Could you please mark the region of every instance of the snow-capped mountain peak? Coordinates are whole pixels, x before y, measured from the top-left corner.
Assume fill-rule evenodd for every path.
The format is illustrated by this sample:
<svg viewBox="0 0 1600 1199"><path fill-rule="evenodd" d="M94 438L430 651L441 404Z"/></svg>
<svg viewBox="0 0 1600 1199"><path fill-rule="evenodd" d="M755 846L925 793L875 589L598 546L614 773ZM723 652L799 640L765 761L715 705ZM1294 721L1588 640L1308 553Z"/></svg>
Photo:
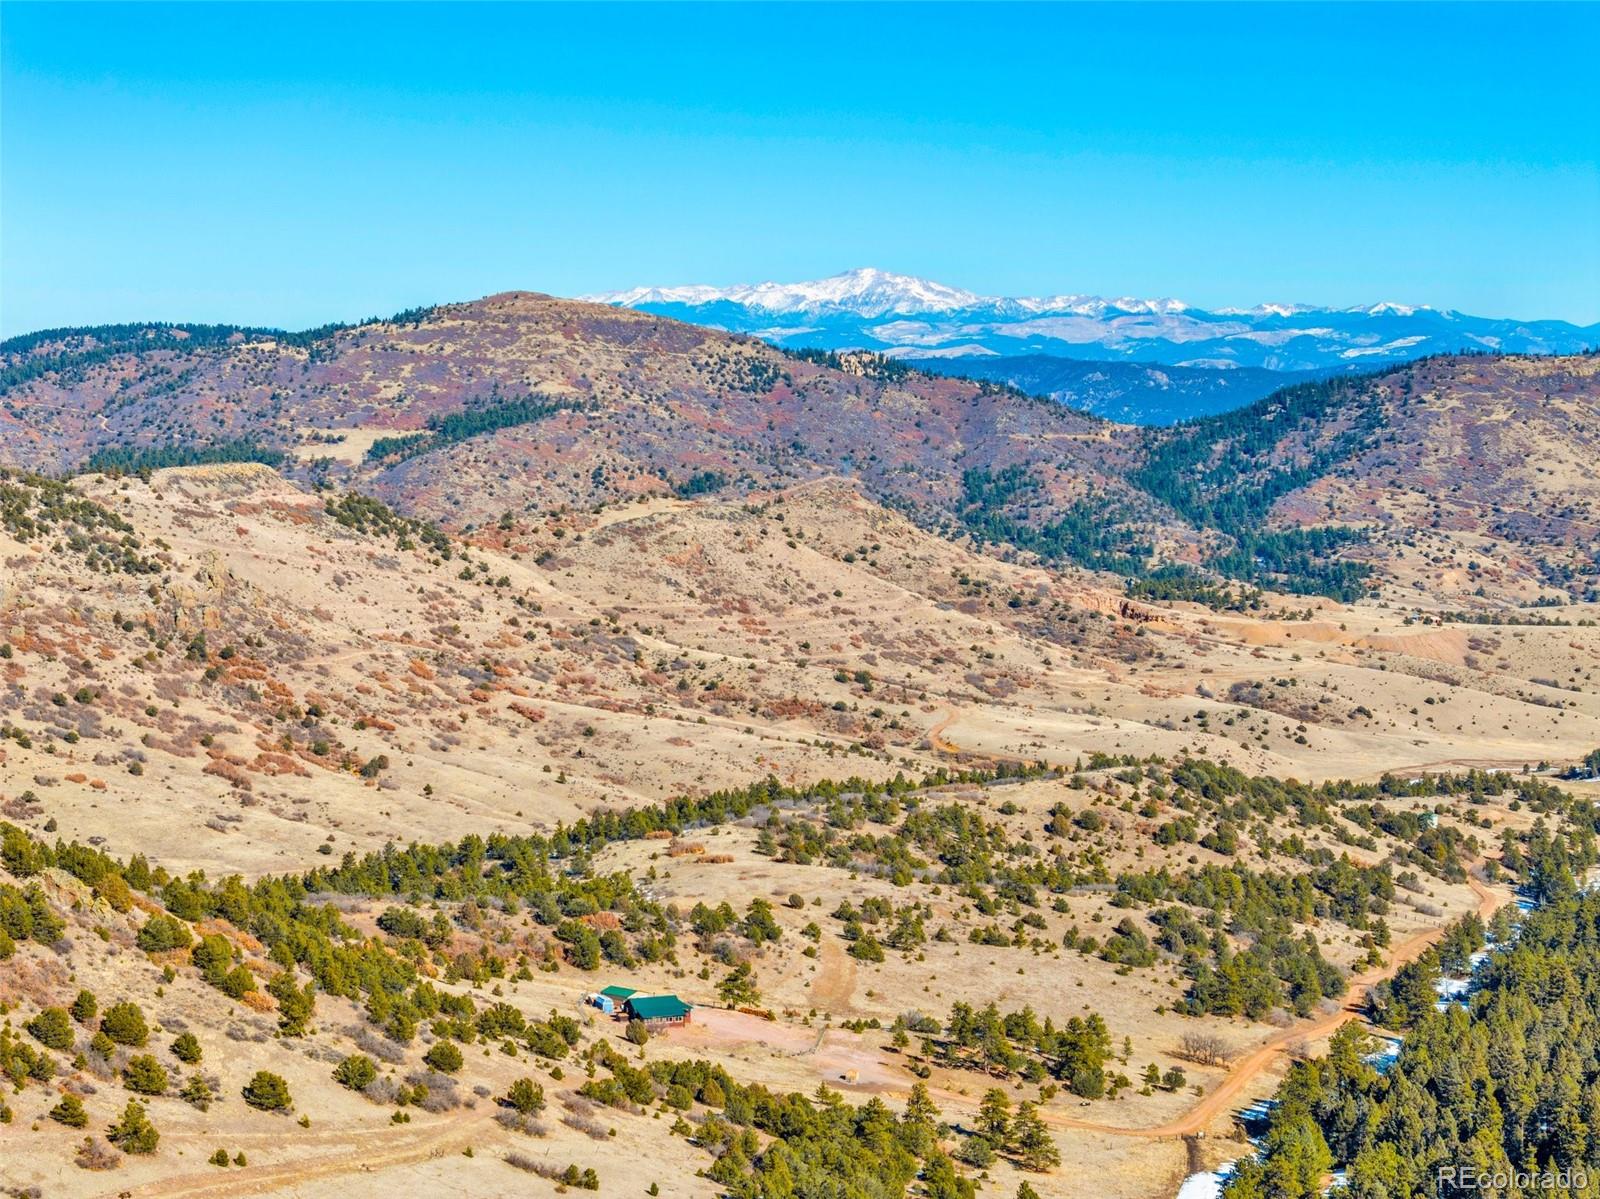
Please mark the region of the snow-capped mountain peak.
<svg viewBox="0 0 1600 1199"><path fill-rule="evenodd" d="M774 313L850 313L865 317L949 312L992 307L1032 313L1070 313L1099 316L1109 311L1133 314L1178 314L1190 309L1183 301L1169 298L1149 299L1122 297L1111 299L1085 295L1060 295L1045 297L992 297L923 278L862 266L818 280L784 284L771 281L725 287L704 286L646 287L581 296L587 301L632 307L655 305L706 305L724 302Z"/></svg>
<svg viewBox="0 0 1600 1199"><path fill-rule="evenodd" d="M1407 305L1392 301L1384 301L1361 309L1355 309L1351 311L1363 311L1368 315L1375 316L1388 315L1406 317L1412 316L1419 312L1432 311L1427 305Z"/></svg>
<svg viewBox="0 0 1600 1199"><path fill-rule="evenodd" d="M1535 353L1571 353L1600 341L1600 327L1582 329L1560 321L1513 322L1390 302L1344 308L1282 303L1205 311L1175 299L1108 298L1075 294L1028 297L987 296L917 277L865 266L811 282L645 288L582 297L600 303L646 309L684 320L748 333L787 347L868 348L899 356L1050 355L1073 358L1317 371L1353 369L1435 353L1486 348Z"/></svg>
<svg viewBox="0 0 1600 1199"><path fill-rule="evenodd" d="M974 306L981 298L973 293L920 278L868 267L854 269L819 281L789 285L765 285L774 307L796 304L800 307L829 305L867 315L894 312L946 311Z"/></svg>
<svg viewBox="0 0 1600 1199"><path fill-rule="evenodd" d="M1215 310L1218 315L1258 317L1291 317L1313 312L1324 311L1313 306L1288 303L1264 303L1249 307L1226 307Z"/></svg>
<svg viewBox="0 0 1600 1199"><path fill-rule="evenodd" d="M641 288L579 297L590 301L631 307L652 304L709 304L725 302L775 313L840 311L863 316L951 311L978 305L983 298L967 291L912 276L866 267L853 269L819 280L785 284L770 281L722 288L703 286Z"/></svg>

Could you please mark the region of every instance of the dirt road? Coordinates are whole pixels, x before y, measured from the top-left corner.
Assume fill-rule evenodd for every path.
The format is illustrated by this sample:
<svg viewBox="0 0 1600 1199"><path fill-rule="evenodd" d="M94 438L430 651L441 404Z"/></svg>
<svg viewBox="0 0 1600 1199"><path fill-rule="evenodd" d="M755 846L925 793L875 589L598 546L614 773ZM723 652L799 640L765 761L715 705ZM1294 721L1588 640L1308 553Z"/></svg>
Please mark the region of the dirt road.
<svg viewBox="0 0 1600 1199"><path fill-rule="evenodd" d="M820 954L820 970L811 988L811 999L817 1007L835 1015L848 1013L856 985L857 969L855 960L841 947L836 938L823 939Z"/></svg>
<svg viewBox="0 0 1600 1199"><path fill-rule="evenodd" d="M1413 935L1394 949L1389 963L1351 978L1339 1010L1309 1023L1296 1024L1277 1033L1231 1066L1227 1076L1180 1119L1153 1128L1123 1128L1051 1113L1041 1113L1046 1122L1056 1126L1096 1131L1110 1134L1158 1138L1192 1135L1205 1131L1216 1118L1232 1105L1244 1088L1294 1042L1314 1040L1331 1034L1347 1022L1360 1018L1369 989L1393 976L1401 966L1417 958L1443 937L1445 926ZM1509 890L1493 890L1469 875L1468 882L1480 901L1476 912L1485 921L1513 898Z"/></svg>
<svg viewBox="0 0 1600 1199"><path fill-rule="evenodd" d="M273 1192L319 1179L348 1174L363 1174L461 1152L476 1139L482 1144L494 1127L485 1119L464 1119L458 1114L421 1129L403 1125L383 1129L330 1131L311 1137L296 1133L295 1144L305 1149L318 1142L337 1146L358 1145L356 1149L317 1157L314 1150L292 1162L275 1165L251 1166L220 1171L211 1166L203 1173L168 1178L125 1192L135 1199L219 1199Z"/></svg>
<svg viewBox="0 0 1600 1199"><path fill-rule="evenodd" d="M1233 1063L1225 1077L1180 1118L1159 1126L1127 1127L1076 1118L1060 1113L1045 1111L1039 1113L1044 1122L1055 1127L1076 1129L1120 1136L1160 1139L1194 1135L1206 1131L1215 1119L1229 1109L1253 1080L1293 1043L1326 1037L1347 1022L1361 1018L1367 993L1372 987L1392 977L1400 967L1416 959L1443 937L1447 925L1417 933L1395 947L1387 964L1352 977L1337 1011L1313 1020L1295 1024L1280 1031ZM1514 897L1508 888L1491 889L1469 874L1468 883L1479 898L1478 916L1485 921ZM961 1104L971 1103L970 1096L934 1088L935 1097ZM907 1093L897 1087L894 1092L902 1097Z"/></svg>
<svg viewBox="0 0 1600 1199"><path fill-rule="evenodd" d="M957 719L958 713L954 707L948 707L940 720L928 730L927 738L931 747L938 752L953 755L961 753L960 747L944 738L942 734Z"/></svg>

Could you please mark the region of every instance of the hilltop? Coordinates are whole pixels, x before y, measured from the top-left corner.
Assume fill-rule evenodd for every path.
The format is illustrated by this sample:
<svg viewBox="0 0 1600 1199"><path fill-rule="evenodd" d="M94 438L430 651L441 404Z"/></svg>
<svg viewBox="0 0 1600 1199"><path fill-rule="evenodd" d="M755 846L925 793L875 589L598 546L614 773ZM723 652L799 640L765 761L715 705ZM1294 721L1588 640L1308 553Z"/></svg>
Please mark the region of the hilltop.
<svg viewBox="0 0 1600 1199"><path fill-rule="evenodd" d="M511 293L394 320L341 328L310 339L240 331L203 341L154 330L149 349L128 338L104 348L93 329L10 352L0 459L13 466L55 471L99 464L167 464L161 455L172 446L229 446L241 456L265 448L291 456L320 478L359 487L416 513L460 527L498 518L655 494L773 485L848 472L900 505L948 513L960 505L963 472L1039 465L1047 496L1063 505L1091 490L1130 494L1100 463L1113 446L1111 427L1058 405L911 371L869 356L828 362L801 360L760 343L643 314L522 293Z"/></svg>

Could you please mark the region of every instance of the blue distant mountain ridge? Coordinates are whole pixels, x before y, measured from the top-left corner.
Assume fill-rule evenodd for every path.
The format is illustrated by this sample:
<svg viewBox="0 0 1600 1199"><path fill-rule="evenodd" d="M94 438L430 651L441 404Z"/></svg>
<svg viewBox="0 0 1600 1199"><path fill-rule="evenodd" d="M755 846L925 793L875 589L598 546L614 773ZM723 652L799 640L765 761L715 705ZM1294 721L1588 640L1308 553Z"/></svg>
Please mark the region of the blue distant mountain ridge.
<svg viewBox="0 0 1600 1199"><path fill-rule="evenodd" d="M1243 405L1301 378L1374 368L1438 353L1470 351L1567 355L1600 346L1600 325L1578 326L1564 321L1485 318L1448 310L1386 302L1347 308L1268 303L1247 309L1203 310L1173 299L1102 298L1093 296L987 297L916 277L863 267L821 280L791 284L768 283L730 287L645 287L582 297L758 337L788 348L867 349L910 360L927 369L999 380L1117 419L1157 424Z"/></svg>

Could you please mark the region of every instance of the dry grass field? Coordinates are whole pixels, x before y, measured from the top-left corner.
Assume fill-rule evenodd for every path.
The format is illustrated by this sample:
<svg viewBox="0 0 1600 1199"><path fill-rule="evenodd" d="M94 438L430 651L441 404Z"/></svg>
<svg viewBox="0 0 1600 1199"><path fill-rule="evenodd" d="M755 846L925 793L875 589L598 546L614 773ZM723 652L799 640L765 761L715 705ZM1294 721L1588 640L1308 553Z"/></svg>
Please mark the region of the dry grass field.
<svg viewBox="0 0 1600 1199"><path fill-rule="evenodd" d="M1247 614L1129 600L1101 576L1005 561L924 531L836 479L724 500L651 499L485 527L462 540L247 464L75 479L40 528L0 527L0 820L47 845L75 842L208 882L297 878L394 847L561 836L595 810L637 811L772 779L785 794L724 818L579 846L518 903L408 884L307 894L296 912L337 911L342 946L365 945L452 1001L398 1038L365 991L319 992L305 1035L283 1035L268 980L317 977L279 926L208 911L185 925L224 940L257 987L233 999L183 949L147 950L136 939L174 895L152 883L125 901L58 862L40 870L9 854L0 883L36 895L64 924L48 945L20 936L0 965L0 996L12 1032L82 991L139 1004L150 1024L149 1047L89 1048L93 1021L76 1021L53 1069L7 1095L0 1158L10 1193L67 1196L519 1194L574 1187L533 1167L594 1169L604 1196L726 1194L713 1169L711 1104L670 1093L614 1105L577 1090L618 1073L606 1063L712 1062L740 1084L901 1110L918 1082L942 1112L944 1149L960 1155L990 1088L1035 1104L1061 1163L1029 1170L1015 1153L959 1169L991 1195L1170 1197L1186 1172L1231 1154L1236 1109L1271 1092L1290 1054L1316 1050L1366 991L1469 912L1490 913L1511 897L1490 861L1547 815L1504 785L1572 764L1600 742L1600 631L1581 604L1557 609L1560 624L1458 623L1390 598L1352 605L1277 596ZM1253 939L1208 910L1182 881L1251 876L1285 905L1288 955L1313 954L1341 979L1301 1006L1274 1001L1253 1014L1185 1013L1197 959L1164 945L1157 913L1193 917L1198 955ZM956 1006L1051 1021L1104 1019L1110 1091L1091 1096L1023 1047L1016 1068L980 1067L942 1043ZM80 1145L123 1112L129 1059L150 1052L173 1079L147 1106L161 1139L154 1154L103 1149L109 1172L76 1165ZM636 1043L582 997L613 981L697 1004L691 1023ZM527 1021L572 1017L576 1043L543 1057L521 1033L483 1032L481 1014L499 1003ZM532 1133L509 1126L501 1097L528 1076L547 1096ZM293 1112L255 1111L240 1093L259 1070L287 1080ZM1325 782L1371 783L1395 775L1377 822ZM585 967L571 927L613 934L629 957ZM334 1066L358 1051L374 1058L380 1082L363 1094L333 1080ZM631 889L585 913L564 885L621 877ZM443 924L431 943L379 923L392 908ZM447 1076L422 1062L431 1046L459 1042L465 1064ZM742 962L759 996L730 1004L721 984ZM219 1097L205 1109L175 1092L198 1069ZM82 1130L47 1114L70 1092L89 1113ZM1184 1040L1209 1034L1226 1060L1194 1062ZM1477 784L1435 793L1423 779L1477 770ZM168 1049L187 1030L205 1051L194 1069ZM446 1016L454 1000L471 1000L476 1036ZM1216 789L1179 769L1189 759L1215 764ZM749 933L754 900L768 903L773 930Z"/></svg>

